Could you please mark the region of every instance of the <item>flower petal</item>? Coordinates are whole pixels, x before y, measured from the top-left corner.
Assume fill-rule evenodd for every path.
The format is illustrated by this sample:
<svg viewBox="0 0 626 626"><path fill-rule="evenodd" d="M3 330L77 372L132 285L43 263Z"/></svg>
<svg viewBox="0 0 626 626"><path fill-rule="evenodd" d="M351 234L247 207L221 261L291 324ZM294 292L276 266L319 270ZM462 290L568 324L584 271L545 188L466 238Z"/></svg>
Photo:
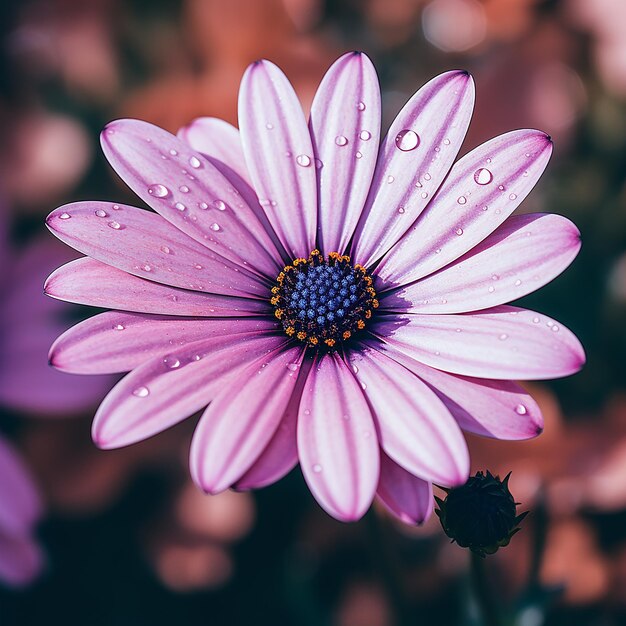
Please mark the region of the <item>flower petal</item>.
<svg viewBox="0 0 626 626"><path fill-rule="evenodd" d="M392 459L412 474L429 481L444 485L457 485L465 482L469 472L469 457L466 444L458 426L444 405L431 390L410 371L387 356L372 347L351 353L350 360L376 419L381 447Z"/></svg>
<svg viewBox="0 0 626 626"><path fill-rule="evenodd" d="M178 137L187 143L194 149L211 158L220 161L244 180L248 179L249 175L247 170L239 131L236 127L221 119L209 117L195 118L189 125L179 130Z"/></svg>
<svg viewBox="0 0 626 626"><path fill-rule="evenodd" d="M298 419L297 441L302 470L306 481L319 504L332 516L343 521L353 521L362 517L372 502L379 476L379 450L374 422L362 392L349 369L337 353L329 353L314 363L303 390Z"/></svg>
<svg viewBox="0 0 626 626"><path fill-rule="evenodd" d="M287 408L297 381L299 368L304 352L301 345L263 356L237 375L235 393L231 387L224 388L215 398L200 419L192 440L190 455L190 463L192 478L199 487L209 493L218 493L230 487L244 475L271 440L280 424L281 417Z"/></svg>
<svg viewBox="0 0 626 626"><path fill-rule="evenodd" d="M456 315L408 315L376 323L372 331L387 343L406 355L427 365L449 372L469 376L507 380L536 379L550 379L570 375L580 370L585 360L584 350L573 333L550 318L535 312L510 306L501 306L481 312Z"/></svg>
<svg viewBox="0 0 626 626"><path fill-rule="evenodd" d="M438 396L463 430L482 436L504 440L522 440L535 437L543 431L543 418L539 406L525 390L514 382L508 381L475 378L446 373L412 359L388 344L381 344L377 349L402 364L425 382Z"/></svg>
<svg viewBox="0 0 626 626"><path fill-rule="evenodd" d="M316 173L310 136L301 106L291 85L280 69L272 63L264 60L249 66L242 80L239 95L239 124L246 162L252 183L271 224L288 253L295 257L305 257L315 248L317 219Z"/></svg>
<svg viewBox="0 0 626 626"><path fill-rule="evenodd" d="M255 462L236 484L238 490L255 489L263 487L278 481L292 470L298 464L298 456L296 435L297 427L297 418L303 389L312 362L306 359L300 368L299 377L280 424L269 443Z"/></svg>
<svg viewBox="0 0 626 626"><path fill-rule="evenodd" d="M386 297L381 295L381 309L402 310L418 313L457 313L484 309L506 303L533 292L552 280L570 264L580 249L580 233L573 223L561 216L545 214L531 214L511 217L481 243L459 259L438 272L392 292Z"/></svg>
<svg viewBox="0 0 626 626"><path fill-rule="evenodd" d="M456 163L443 185L419 219L382 261L376 272L381 280L397 285L412 282L445 266L473 248L498 227L519 205L533 188L548 163L552 150L551 138L544 133L533 130L518 130L497 137L479 146Z"/></svg>
<svg viewBox="0 0 626 626"><path fill-rule="evenodd" d="M379 484L377 490L377 496L390 512L403 522L408 524L421 525L429 518L433 510L434 502L432 484L411 474L389 458L386 454L381 453L381 470Z"/></svg>
<svg viewBox="0 0 626 626"><path fill-rule="evenodd" d="M5 439L0 437L0 485L0 534L23 535L29 533L41 514L42 506L38 492L27 468L22 460L12 446Z"/></svg>
<svg viewBox="0 0 626 626"><path fill-rule="evenodd" d="M448 173L457 155L466 134L474 105L474 83L468 72L452 71L441 74L422 87L407 103L392 124L382 144L370 192L356 232L353 247L353 255L356 261L364 265L370 265L390 249L421 213Z"/></svg>
<svg viewBox="0 0 626 626"><path fill-rule="evenodd" d="M40 573L44 565L44 556L39 545L34 539L27 535L19 536L4 535L0 532L0 580L12 587L22 587L31 583Z"/></svg>
<svg viewBox="0 0 626 626"><path fill-rule="evenodd" d="M309 124L318 171L318 241L323 253L335 251L342 253L347 247L356 226L369 190L376 162L380 136L381 116L380 90L375 69L368 57L364 53L354 52L344 55L334 63L323 78L312 104Z"/></svg>
<svg viewBox="0 0 626 626"><path fill-rule="evenodd" d="M209 340L234 335L233 342L238 340L236 336L242 333L267 332L277 328L275 321L259 319L202 319L155 316L111 311L94 316L72 327L57 339L50 350L50 361L53 366L65 372L84 374L112 373L129 371L149 360L203 339Z"/></svg>
<svg viewBox="0 0 626 626"><path fill-rule="evenodd" d="M63 206L52 212L47 219L47 226L56 237L83 253L100 261L134 275L164 284L182 288L228 295L267 297L267 288L260 280L232 262L211 251L189 237L158 215L138 208L101 202L81 202Z"/></svg>
<svg viewBox="0 0 626 626"><path fill-rule="evenodd" d="M114 169L133 191L168 221L204 246L228 259L267 276L274 277L282 267L279 256L264 228L258 221L254 212L239 193L214 165L180 139L154 125L139 120L118 120L108 124L101 136L103 151Z"/></svg>
<svg viewBox="0 0 626 626"><path fill-rule="evenodd" d="M178 135L192 147L200 152L210 161L241 195L244 200L253 211L273 242L274 246L280 253L285 265L290 257L285 251L260 204L257 196L249 181L250 177L246 165L239 130L230 124L220 119L207 117L202 117L194 120L186 127L180 129Z"/></svg>
<svg viewBox="0 0 626 626"><path fill-rule="evenodd" d="M286 341L281 337L275 337L254 333L213 337L172 349L170 353L153 358L128 374L109 394L102 403L93 421L92 436L98 446L105 449L122 447L147 438L172 426L194 413L213 400L245 365L270 351L278 349Z"/></svg>
<svg viewBox="0 0 626 626"><path fill-rule="evenodd" d="M213 317L247 316L271 313L268 303L257 299L210 294L171 287L143 279L90 258L85 257L63 265L50 275L44 284L44 291L47 295L60 300L98 307L144 313L188 316Z"/></svg>

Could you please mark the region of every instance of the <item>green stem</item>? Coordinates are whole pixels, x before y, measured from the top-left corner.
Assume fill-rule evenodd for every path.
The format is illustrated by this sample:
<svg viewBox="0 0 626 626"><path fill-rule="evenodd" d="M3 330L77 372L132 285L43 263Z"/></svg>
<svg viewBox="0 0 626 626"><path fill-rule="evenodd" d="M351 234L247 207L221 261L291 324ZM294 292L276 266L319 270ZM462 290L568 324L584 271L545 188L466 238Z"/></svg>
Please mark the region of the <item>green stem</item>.
<svg viewBox="0 0 626 626"><path fill-rule="evenodd" d="M490 591L486 575L484 558L470 551L471 557L471 580L476 602L479 608L482 620L484 626L503 626L503 622L500 615L494 598Z"/></svg>
<svg viewBox="0 0 626 626"><path fill-rule="evenodd" d="M391 544L389 536L380 519L372 508L365 517L370 543L369 547L373 556L377 571L394 615L394 626L410 626L413 622L409 617L409 607L404 589L401 568Z"/></svg>

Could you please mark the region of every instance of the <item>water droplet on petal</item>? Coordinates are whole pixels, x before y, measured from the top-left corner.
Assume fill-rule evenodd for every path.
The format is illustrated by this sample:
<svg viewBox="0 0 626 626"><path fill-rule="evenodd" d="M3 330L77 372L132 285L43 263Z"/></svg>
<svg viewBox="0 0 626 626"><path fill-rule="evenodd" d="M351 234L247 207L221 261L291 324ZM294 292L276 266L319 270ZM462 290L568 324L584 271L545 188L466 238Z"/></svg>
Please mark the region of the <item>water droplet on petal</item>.
<svg viewBox="0 0 626 626"><path fill-rule="evenodd" d="M322 471L322 467L320 464L317 464L313 465L313 472L317 473L321 473Z"/></svg>
<svg viewBox="0 0 626 626"><path fill-rule="evenodd" d="M370 132L366 130L362 130L359 135L360 139L364 141L368 141L371 137L371 133Z"/></svg>
<svg viewBox="0 0 626 626"><path fill-rule="evenodd" d="M358 159L362 158L363 155L362 154L360 151L358 151L355 153L355 157Z"/></svg>
<svg viewBox="0 0 626 626"><path fill-rule="evenodd" d="M395 181L395 177L391 175L390 174L387 178L387 184L391 184Z"/></svg>
<svg viewBox="0 0 626 626"><path fill-rule="evenodd" d="M462 228L459 228L455 230L457 236L459 236L463 235L464 232Z"/></svg>
<svg viewBox="0 0 626 626"><path fill-rule="evenodd" d="M98 217L103 218L108 216L108 215L104 210L100 209L99 209L95 211L95 215Z"/></svg>
<svg viewBox="0 0 626 626"><path fill-rule="evenodd" d="M363 111L366 109L366 105L362 102L358 102L357 104L357 108L359 111Z"/></svg>
<svg viewBox="0 0 626 626"><path fill-rule="evenodd" d="M315 159L315 165L316 169L320 169L323 167L323 163L320 159L316 158Z"/></svg>
<svg viewBox="0 0 626 626"><path fill-rule="evenodd" d="M161 184L153 184L148 187L148 193L156 197L161 198L167 197L169 194L169 189Z"/></svg>
<svg viewBox="0 0 626 626"><path fill-rule="evenodd" d="M335 138L335 142L337 146L343 146L347 145L348 141L348 140L345 136L341 135Z"/></svg>
<svg viewBox="0 0 626 626"><path fill-rule="evenodd" d="M527 407L522 404L518 404L515 408L515 412L519 415L526 415L527 413Z"/></svg>
<svg viewBox="0 0 626 626"><path fill-rule="evenodd" d="M180 360L177 357L169 355L165 357L164 356L163 362L166 367L170 369L174 369L179 368L181 364Z"/></svg>
<svg viewBox="0 0 626 626"><path fill-rule="evenodd" d="M404 207L399 207L398 209L398 213L403 214L405 213L405 211Z"/></svg>
<svg viewBox="0 0 626 626"><path fill-rule="evenodd" d="M183 193L189 193L189 187L185 185L183 185L179 187L179 190Z"/></svg>
<svg viewBox="0 0 626 626"><path fill-rule="evenodd" d="M109 227L115 230L120 230L122 227L120 223L115 221L112 221L108 223L108 225Z"/></svg>
<svg viewBox="0 0 626 626"><path fill-rule="evenodd" d="M430 173L426 172L424 176L424 180L429 181L431 180L431 177Z"/></svg>
<svg viewBox="0 0 626 626"><path fill-rule="evenodd" d="M201 167L201 161L195 156L191 156L189 159L189 163L192 168L197 169Z"/></svg>
<svg viewBox="0 0 626 626"><path fill-rule="evenodd" d="M113 327L115 329L113 330L121 331L125 329L125 326L121 324L118 324Z"/></svg>
<svg viewBox="0 0 626 626"><path fill-rule="evenodd" d="M404 152L413 150L419 146L420 140L419 135L410 129L406 129L399 132L396 137L395 141L397 148Z"/></svg>
<svg viewBox="0 0 626 626"><path fill-rule="evenodd" d="M152 267L148 264L144 264L142 267L143 270L147 272L151 272L152 271Z"/></svg>
<svg viewBox="0 0 626 626"><path fill-rule="evenodd" d="M451 142L450 141L447 137L445 140L444 138L443 144L447 146L450 145Z"/></svg>
<svg viewBox="0 0 626 626"><path fill-rule="evenodd" d="M513 201L513 200L517 199L517 194L511 193L509 196L509 200Z"/></svg>
<svg viewBox="0 0 626 626"><path fill-rule="evenodd" d="M112 206L113 210L117 210L116 211L120 210L120 206L116 204L115 204Z"/></svg>
<svg viewBox="0 0 626 626"><path fill-rule="evenodd" d="M180 202L176 202L174 205L175 208L181 212L186 210L186 206L182 203Z"/></svg>
<svg viewBox="0 0 626 626"><path fill-rule="evenodd" d="M515 281L514 285L516 286L520 286L522 283L523 282L519 279Z"/></svg>
<svg viewBox="0 0 626 626"><path fill-rule="evenodd" d="M309 156L302 154L297 156L296 161L299 165L303 167L307 167L311 164L311 160Z"/></svg>
<svg viewBox="0 0 626 626"><path fill-rule="evenodd" d="M538 324L540 322L540 318L538 317L534 317L532 321L534 322L532 323Z"/></svg>
<svg viewBox="0 0 626 626"><path fill-rule="evenodd" d="M218 232L222 230L221 226L215 222L211 224L209 228L215 232Z"/></svg>
<svg viewBox="0 0 626 626"><path fill-rule="evenodd" d="M169 247L164 245L165 246L161 246L161 251L166 254L170 254L171 251Z"/></svg>
<svg viewBox="0 0 626 626"><path fill-rule="evenodd" d="M59 214L59 219L66 220L71 218L70 214L69 214L66 212Z"/></svg>
<svg viewBox="0 0 626 626"><path fill-rule="evenodd" d="M422 192L421 195L422 198L424 199L428 198L428 193L426 192Z"/></svg>
<svg viewBox="0 0 626 626"><path fill-rule="evenodd" d="M148 396L150 392L148 388L144 386L142 386L137 388L132 392L134 396L141 398L144 398Z"/></svg>
<svg viewBox="0 0 626 626"><path fill-rule="evenodd" d="M299 367L300 367L299 363L290 363L286 365L286 368L293 372L298 371Z"/></svg>
<svg viewBox="0 0 626 626"><path fill-rule="evenodd" d="M491 171L485 168L479 168L474 174L474 179L477 184L482 185L486 185L492 182L493 178Z"/></svg>
<svg viewBox="0 0 626 626"><path fill-rule="evenodd" d="M178 155L178 151L174 149L170 149L169 152L169 154L173 156L177 156Z"/></svg>
<svg viewBox="0 0 626 626"><path fill-rule="evenodd" d="M213 206L217 209L221 211L225 211L226 209L226 204L221 200L216 200L213 202Z"/></svg>
<svg viewBox="0 0 626 626"><path fill-rule="evenodd" d="M457 199L457 203L461 205L463 205L467 203L467 199L465 196L461 196Z"/></svg>
<svg viewBox="0 0 626 626"><path fill-rule="evenodd" d="M267 124L265 125L268 130L272 130L274 128L273 124L268 122L269 123L265 123Z"/></svg>
<svg viewBox="0 0 626 626"><path fill-rule="evenodd" d="M503 341L507 339L508 337L509 336L505 333L503 333L499 335L499 339Z"/></svg>
<svg viewBox="0 0 626 626"><path fill-rule="evenodd" d="M200 209L205 210L209 209L208 208L208 204L205 202L200 202L198 205Z"/></svg>

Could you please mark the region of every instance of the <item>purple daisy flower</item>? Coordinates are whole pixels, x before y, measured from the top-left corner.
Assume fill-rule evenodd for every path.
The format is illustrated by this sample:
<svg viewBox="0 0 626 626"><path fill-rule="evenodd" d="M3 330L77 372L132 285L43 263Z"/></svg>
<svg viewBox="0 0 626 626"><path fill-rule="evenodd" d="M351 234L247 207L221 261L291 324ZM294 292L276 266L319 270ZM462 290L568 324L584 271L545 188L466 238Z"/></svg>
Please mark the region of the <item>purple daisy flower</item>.
<svg viewBox="0 0 626 626"><path fill-rule="evenodd" d="M535 130L514 131L487 142L453 164L468 128L474 100L473 80L465 71L451 71L434 78L409 100L380 144L380 93L376 72L366 55L351 52L329 69L315 96L308 125L292 86L276 66L264 60L247 68L239 95L239 130L219 120L202 118L180 131L178 138L145 122L124 119L107 125L102 136L103 151L118 174L156 213L108 202L81 202L57 208L47 219L53 234L88 256L60 268L46 282L46 292L57 298L114 309L75 326L55 342L51 362L64 371L92 374L131 371L102 402L93 425L93 438L103 449L123 446L150 437L208 405L197 426L191 448L191 472L196 483L207 492L261 487L282 478L299 462L312 493L324 509L340 520L360 519L376 495L397 517L415 524L432 512L431 484L458 485L468 479L469 461L462 430L502 439L525 439L541 433L543 419L535 402L514 380L555 378L578 372L584 361L583 348L572 333L544 315L503 304L538 289L566 268L581 246L576 226L563 217L543 214L511 216L542 174L553 148L549 137Z"/></svg>

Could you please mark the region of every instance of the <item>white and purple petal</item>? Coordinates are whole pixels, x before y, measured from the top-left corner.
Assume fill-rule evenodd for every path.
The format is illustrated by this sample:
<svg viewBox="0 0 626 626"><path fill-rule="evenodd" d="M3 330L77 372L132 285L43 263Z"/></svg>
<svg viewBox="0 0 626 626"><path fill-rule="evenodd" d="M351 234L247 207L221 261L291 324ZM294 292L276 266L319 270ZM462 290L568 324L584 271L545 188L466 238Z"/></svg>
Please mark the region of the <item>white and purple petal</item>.
<svg viewBox="0 0 626 626"><path fill-rule="evenodd" d="M246 163L253 186L269 220L280 241L292 258L305 257L315 248L317 224L317 201L316 172L311 138L301 106L291 84L279 68L272 63L264 60L252 64L246 71L242 79L239 95L239 124Z"/></svg>
<svg viewBox="0 0 626 626"><path fill-rule="evenodd" d="M334 63L323 78L312 103L309 125L316 161L318 189L318 242L323 254L335 251L342 253L347 247L356 226L367 196L376 164L380 137L381 115L380 90L375 69L368 57L362 53L354 52L344 55Z"/></svg>
<svg viewBox="0 0 626 626"><path fill-rule="evenodd" d="M343 521L353 521L362 517L369 507L374 496L379 477L380 456L375 424L362 391L349 368L337 353L330 353L317 358L309 374L303 390L298 419L297 442L302 471L309 488L320 505L332 516Z"/></svg>

